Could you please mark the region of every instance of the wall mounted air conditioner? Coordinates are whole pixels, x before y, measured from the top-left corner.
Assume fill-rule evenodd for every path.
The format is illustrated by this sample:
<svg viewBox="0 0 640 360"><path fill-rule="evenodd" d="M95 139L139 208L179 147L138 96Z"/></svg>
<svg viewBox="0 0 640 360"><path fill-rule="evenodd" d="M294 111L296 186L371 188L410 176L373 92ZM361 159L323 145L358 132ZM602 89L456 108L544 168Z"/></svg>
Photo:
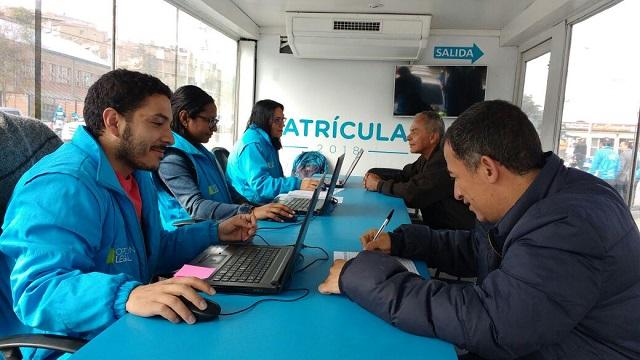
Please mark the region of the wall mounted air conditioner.
<svg viewBox="0 0 640 360"><path fill-rule="evenodd" d="M286 12L286 27L289 44L295 56L303 58L338 59L371 60L414 60L418 59L422 50L426 45L430 27L431 15L377 14L331 13Z"/></svg>

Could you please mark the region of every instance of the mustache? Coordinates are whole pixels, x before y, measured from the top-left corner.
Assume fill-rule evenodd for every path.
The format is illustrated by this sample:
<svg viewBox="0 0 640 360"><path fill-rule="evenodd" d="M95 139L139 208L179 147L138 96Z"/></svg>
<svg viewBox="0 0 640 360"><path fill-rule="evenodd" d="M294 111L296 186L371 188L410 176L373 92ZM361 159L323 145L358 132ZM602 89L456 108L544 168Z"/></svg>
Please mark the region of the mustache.
<svg viewBox="0 0 640 360"><path fill-rule="evenodd" d="M168 148L168 146L166 145L153 145L155 146L151 146L151 150L166 152L166 151Z"/></svg>

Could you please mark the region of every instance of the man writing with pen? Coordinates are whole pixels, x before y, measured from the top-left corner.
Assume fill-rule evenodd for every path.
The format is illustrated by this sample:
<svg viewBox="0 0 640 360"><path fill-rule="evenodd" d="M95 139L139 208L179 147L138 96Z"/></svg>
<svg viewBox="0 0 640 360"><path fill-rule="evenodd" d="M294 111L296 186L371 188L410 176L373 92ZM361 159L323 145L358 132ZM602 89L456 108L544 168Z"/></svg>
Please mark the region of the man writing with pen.
<svg viewBox="0 0 640 360"><path fill-rule="evenodd" d="M360 238L365 251L347 262L336 260L327 278L318 288L321 293L342 294L398 328L422 336L437 337L469 351L464 359L640 359L640 270L640 233L629 210L615 190L604 181L579 170L565 167L555 153L543 153L537 132L525 114L517 107L504 101L494 100L475 104L457 118L446 132L444 150L448 171L455 182L453 195L468 205L479 221L473 230L435 230L425 225L403 225L390 233L367 232ZM388 254L423 261L452 275L477 278L476 284L450 284L412 274Z"/></svg>

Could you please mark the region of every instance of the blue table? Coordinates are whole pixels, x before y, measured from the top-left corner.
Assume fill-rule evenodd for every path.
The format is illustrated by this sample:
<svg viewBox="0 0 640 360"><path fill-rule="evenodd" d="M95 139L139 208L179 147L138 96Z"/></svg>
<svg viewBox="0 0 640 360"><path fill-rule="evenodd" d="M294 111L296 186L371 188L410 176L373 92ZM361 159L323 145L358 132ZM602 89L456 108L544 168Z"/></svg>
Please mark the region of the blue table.
<svg viewBox="0 0 640 360"><path fill-rule="evenodd" d="M453 346L443 341L408 334L386 323L343 296L323 295L317 291L317 286L327 275L334 250L356 251L361 249L358 238L366 229L379 227L390 208L396 209L394 216L388 227L388 231L409 220L403 200L365 191L360 187L361 179L351 179L346 189L335 195L344 197L344 202L329 216L315 217L310 225L305 243L310 246L321 246L329 252L330 260L317 263L302 272L295 274L288 288L307 288L311 293L303 299L293 303L266 302L253 309L236 315L222 317L217 321L188 325L184 323L174 324L160 318L144 318L127 314L74 354L73 359L125 358L130 359L299 359L355 358L370 359L407 359L411 358L456 359ZM272 244L293 244L299 229L299 224L283 229L264 229L257 232ZM230 312L244 307L263 297L237 295L217 294L212 298L221 305L223 312ZM316 249L303 249L304 264L324 255ZM293 291L266 297L293 298L302 293ZM282 227L279 223L260 221L259 227ZM426 267L418 262L418 269L424 273Z"/></svg>

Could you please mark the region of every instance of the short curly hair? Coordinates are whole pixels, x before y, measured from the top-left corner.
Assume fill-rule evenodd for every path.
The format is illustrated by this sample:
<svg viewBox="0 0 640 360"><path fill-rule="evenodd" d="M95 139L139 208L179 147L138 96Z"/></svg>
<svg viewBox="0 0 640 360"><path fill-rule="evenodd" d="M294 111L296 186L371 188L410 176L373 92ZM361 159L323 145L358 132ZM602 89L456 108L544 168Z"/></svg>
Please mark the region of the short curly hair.
<svg viewBox="0 0 640 360"><path fill-rule="evenodd" d="M84 103L84 117L87 130L95 137L101 136L105 129L102 114L106 108L113 108L125 117L137 109L150 96L158 94L163 95L170 99L172 94L170 88L160 80L154 76L134 71L123 69L116 69L102 75L88 90Z"/></svg>

